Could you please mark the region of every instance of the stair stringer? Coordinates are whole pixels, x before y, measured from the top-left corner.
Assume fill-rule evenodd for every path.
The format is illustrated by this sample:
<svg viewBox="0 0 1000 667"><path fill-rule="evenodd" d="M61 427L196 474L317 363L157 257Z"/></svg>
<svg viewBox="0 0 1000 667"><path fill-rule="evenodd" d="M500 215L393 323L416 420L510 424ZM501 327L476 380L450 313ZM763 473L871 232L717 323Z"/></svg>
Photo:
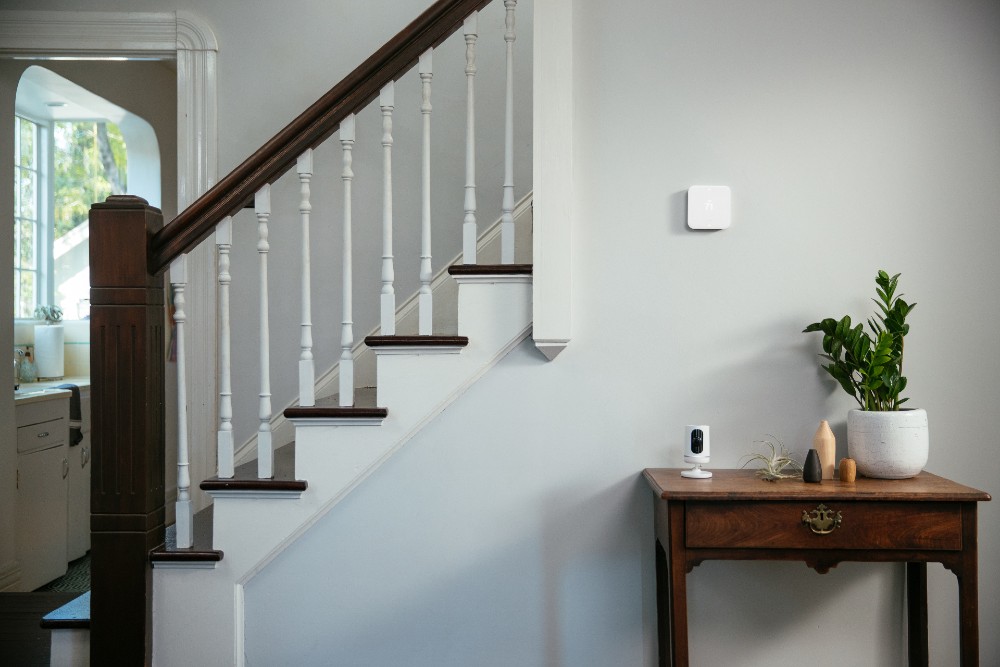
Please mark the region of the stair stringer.
<svg viewBox="0 0 1000 667"><path fill-rule="evenodd" d="M246 583L315 524L503 357L531 333L531 279L527 276L479 276L459 279L458 332L469 339L469 345L459 353L435 354L425 349L379 351L377 358L378 404L390 410L382 425L358 425L316 420L296 420L296 478L308 480L309 488L298 497L269 497L214 491L214 546L226 555L213 569L154 568L153 579L153 664L165 666L183 664L243 666L243 589Z"/></svg>

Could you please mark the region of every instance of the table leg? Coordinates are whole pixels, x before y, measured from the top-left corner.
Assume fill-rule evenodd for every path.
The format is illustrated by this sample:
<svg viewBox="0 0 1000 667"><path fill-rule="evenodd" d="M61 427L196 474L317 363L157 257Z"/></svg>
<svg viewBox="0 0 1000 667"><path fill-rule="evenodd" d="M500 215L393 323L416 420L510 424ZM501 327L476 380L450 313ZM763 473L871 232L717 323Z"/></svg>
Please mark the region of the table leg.
<svg viewBox="0 0 1000 667"><path fill-rule="evenodd" d="M656 552L655 558L656 576L657 614L658 652L658 666L663 667L669 667L670 663L669 651L670 639L670 603L669 570L667 564L666 553L663 547L657 539L655 546Z"/></svg>
<svg viewBox="0 0 1000 667"><path fill-rule="evenodd" d="M977 667L979 663L978 591L977 514L977 503L968 503L963 508L963 542L962 565L957 573L959 589L959 607L961 662L961 667Z"/></svg>
<svg viewBox="0 0 1000 667"><path fill-rule="evenodd" d="M673 667L688 667L688 632L686 594L686 576L687 572L684 535L685 509L683 503L674 503L669 506L670 534L669 557L669 570L670 592L669 600L670 614L670 644Z"/></svg>
<svg viewBox="0 0 1000 667"><path fill-rule="evenodd" d="M907 635L909 663L910 667L928 667L929 662L928 641L927 582L927 564L922 562L907 562L906 566L907 606Z"/></svg>

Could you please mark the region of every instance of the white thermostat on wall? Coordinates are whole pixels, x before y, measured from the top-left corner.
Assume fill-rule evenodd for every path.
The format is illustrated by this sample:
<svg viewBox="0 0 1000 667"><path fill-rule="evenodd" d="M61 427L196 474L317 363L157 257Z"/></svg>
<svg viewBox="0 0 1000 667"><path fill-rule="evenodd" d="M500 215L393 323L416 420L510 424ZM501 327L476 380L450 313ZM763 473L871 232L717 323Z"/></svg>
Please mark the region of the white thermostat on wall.
<svg viewBox="0 0 1000 667"><path fill-rule="evenodd" d="M731 220L731 192L729 186L707 186L699 185L689 187L687 195L687 223L689 228L697 230L715 230L729 228Z"/></svg>

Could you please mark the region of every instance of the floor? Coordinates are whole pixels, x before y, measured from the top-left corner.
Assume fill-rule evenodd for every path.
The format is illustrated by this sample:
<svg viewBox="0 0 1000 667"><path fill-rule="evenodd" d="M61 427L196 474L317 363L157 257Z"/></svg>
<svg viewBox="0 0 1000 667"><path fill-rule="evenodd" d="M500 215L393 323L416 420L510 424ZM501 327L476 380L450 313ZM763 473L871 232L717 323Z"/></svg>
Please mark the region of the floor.
<svg viewBox="0 0 1000 667"><path fill-rule="evenodd" d="M43 616L79 596L80 592L35 592L31 593L0 593L0 665L23 667L48 666L50 655L50 631L41 629L38 624Z"/></svg>
<svg viewBox="0 0 1000 667"><path fill-rule="evenodd" d="M86 555L69 563L66 574L38 588L36 592L73 592L82 593L90 590L90 567L91 561L89 551Z"/></svg>
<svg viewBox="0 0 1000 667"><path fill-rule="evenodd" d="M79 596L90 589L90 556L88 555L69 563L67 574L30 593L0 593L0 666L23 667L48 666L50 658L50 631L38 627L42 617Z"/></svg>

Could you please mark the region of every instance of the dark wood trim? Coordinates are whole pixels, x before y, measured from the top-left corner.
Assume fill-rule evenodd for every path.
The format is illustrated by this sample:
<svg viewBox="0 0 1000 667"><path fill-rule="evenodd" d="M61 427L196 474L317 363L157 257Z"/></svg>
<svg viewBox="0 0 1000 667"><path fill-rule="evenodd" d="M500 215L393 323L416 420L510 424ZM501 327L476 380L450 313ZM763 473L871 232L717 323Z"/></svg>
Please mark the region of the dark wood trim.
<svg viewBox="0 0 1000 667"><path fill-rule="evenodd" d="M233 478L224 478L214 477L204 480L200 485L201 489L207 491L240 491L267 492L304 492L308 486L306 481L295 479L294 458L294 442L278 448L274 454L274 477L267 479L261 479L257 477L257 461L253 460L236 467Z"/></svg>
<svg viewBox="0 0 1000 667"><path fill-rule="evenodd" d="M165 464L164 371L166 341L162 278L146 270L150 239L162 226L162 214L139 197L115 196L90 207L90 267L92 294L91 323L92 440L93 452L91 488L91 665L150 665L152 653L152 579L148 553L164 543L164 482Z"/></svg>
<svg viewBox="0 0 1000 667"><path fill-rule="evenodd" d="M394 336L369 336L365 338L365 344L370 347L419 346L429 347L444 346L467 346L469 341L466 336L439 335L396 335Z"/></svg>
<svg viewBox="0 0 1000 667"><path fill-rule="evenodd" d="M959 609L961 660L962 667L978 665L980 644L978 618L978 524L977 517L978 507L975 502L963 503L963 520L965 547L962 552L961 566L953 570L958 577L959 591Z"/></svg>
<svg viewBox="0 0 1000 667"><path fill-rule="evenodd" d="M224 551L213 548L214 516L214 505L209 505L193 515L193 538L191 547L179 550L176 545L176 525L169 526L166 531L165 544L153 550L150 554L150 562L220 562L224 556Z"/></svg>
<svg viewBox="0 0 1000 667"><path fill-rule="evenodd" d="M440 43L461 26L466 17L487 4L491 0L439 0L343 79L229 174L193 203L153 237L149 259L150 270L155 274L163 272L173 259L190 250L211 234L220 220L239 211L263 185L273 182L294 165L299 155L307 149L317 146L336 131L344 117L360 110L375 98L386 84L399 78L415 64L422 53Z"/></svg>
<svg viewBox="0 0 1000 667"><path fill-rule="evenodd" d="M306 490L308 485L305 480L261 479L254 479L222 478L214 477L204 480L200 485L201 489L207 491L258 491L265 492L269 491L280 492L302 492Z"/></svg>
<svg viewBox="0 0 1000 667"><path fill-rule="evenodd" d="M533 271L533 264L457 264L448 267L448 273L453 276L505 275L532 275Z"/></svg>
<svg viewBox="0 0 1000 667"><path fill-rule="evenodd" d="M383 419L387 417L388 409L379 407L355 407L321 406L303 407L295 406L286 409L283 414L287 419L332 418Z"/></svg>
<svg viewBox="0 0 1000 667"><path fill-rule="evenodd" d="M29 665L49 665L51 660L51 630L40 626L44 616L53 610L61 607L79 596L79 592L1 592L0 597L0 663L6 667L21 667Z"/></svg>
<svg viewBox="0 0 1000 667"><path fill-rule="evenodd" d="M927 564L923 562L906 562L906 582L907 590L906 594L907 614L907 649L909 664L913 666L927 667L929 665L928 632L927 585Z"/></svg>
<svg viewBox="0 0 1000 667"><path fill-rule="evenodd" d="M224 552L220 550L208 550L192 548L180 550L180 549L175 550L161 548L150 551L150 562L219 562L223 560L224 556Z"/></svg>

